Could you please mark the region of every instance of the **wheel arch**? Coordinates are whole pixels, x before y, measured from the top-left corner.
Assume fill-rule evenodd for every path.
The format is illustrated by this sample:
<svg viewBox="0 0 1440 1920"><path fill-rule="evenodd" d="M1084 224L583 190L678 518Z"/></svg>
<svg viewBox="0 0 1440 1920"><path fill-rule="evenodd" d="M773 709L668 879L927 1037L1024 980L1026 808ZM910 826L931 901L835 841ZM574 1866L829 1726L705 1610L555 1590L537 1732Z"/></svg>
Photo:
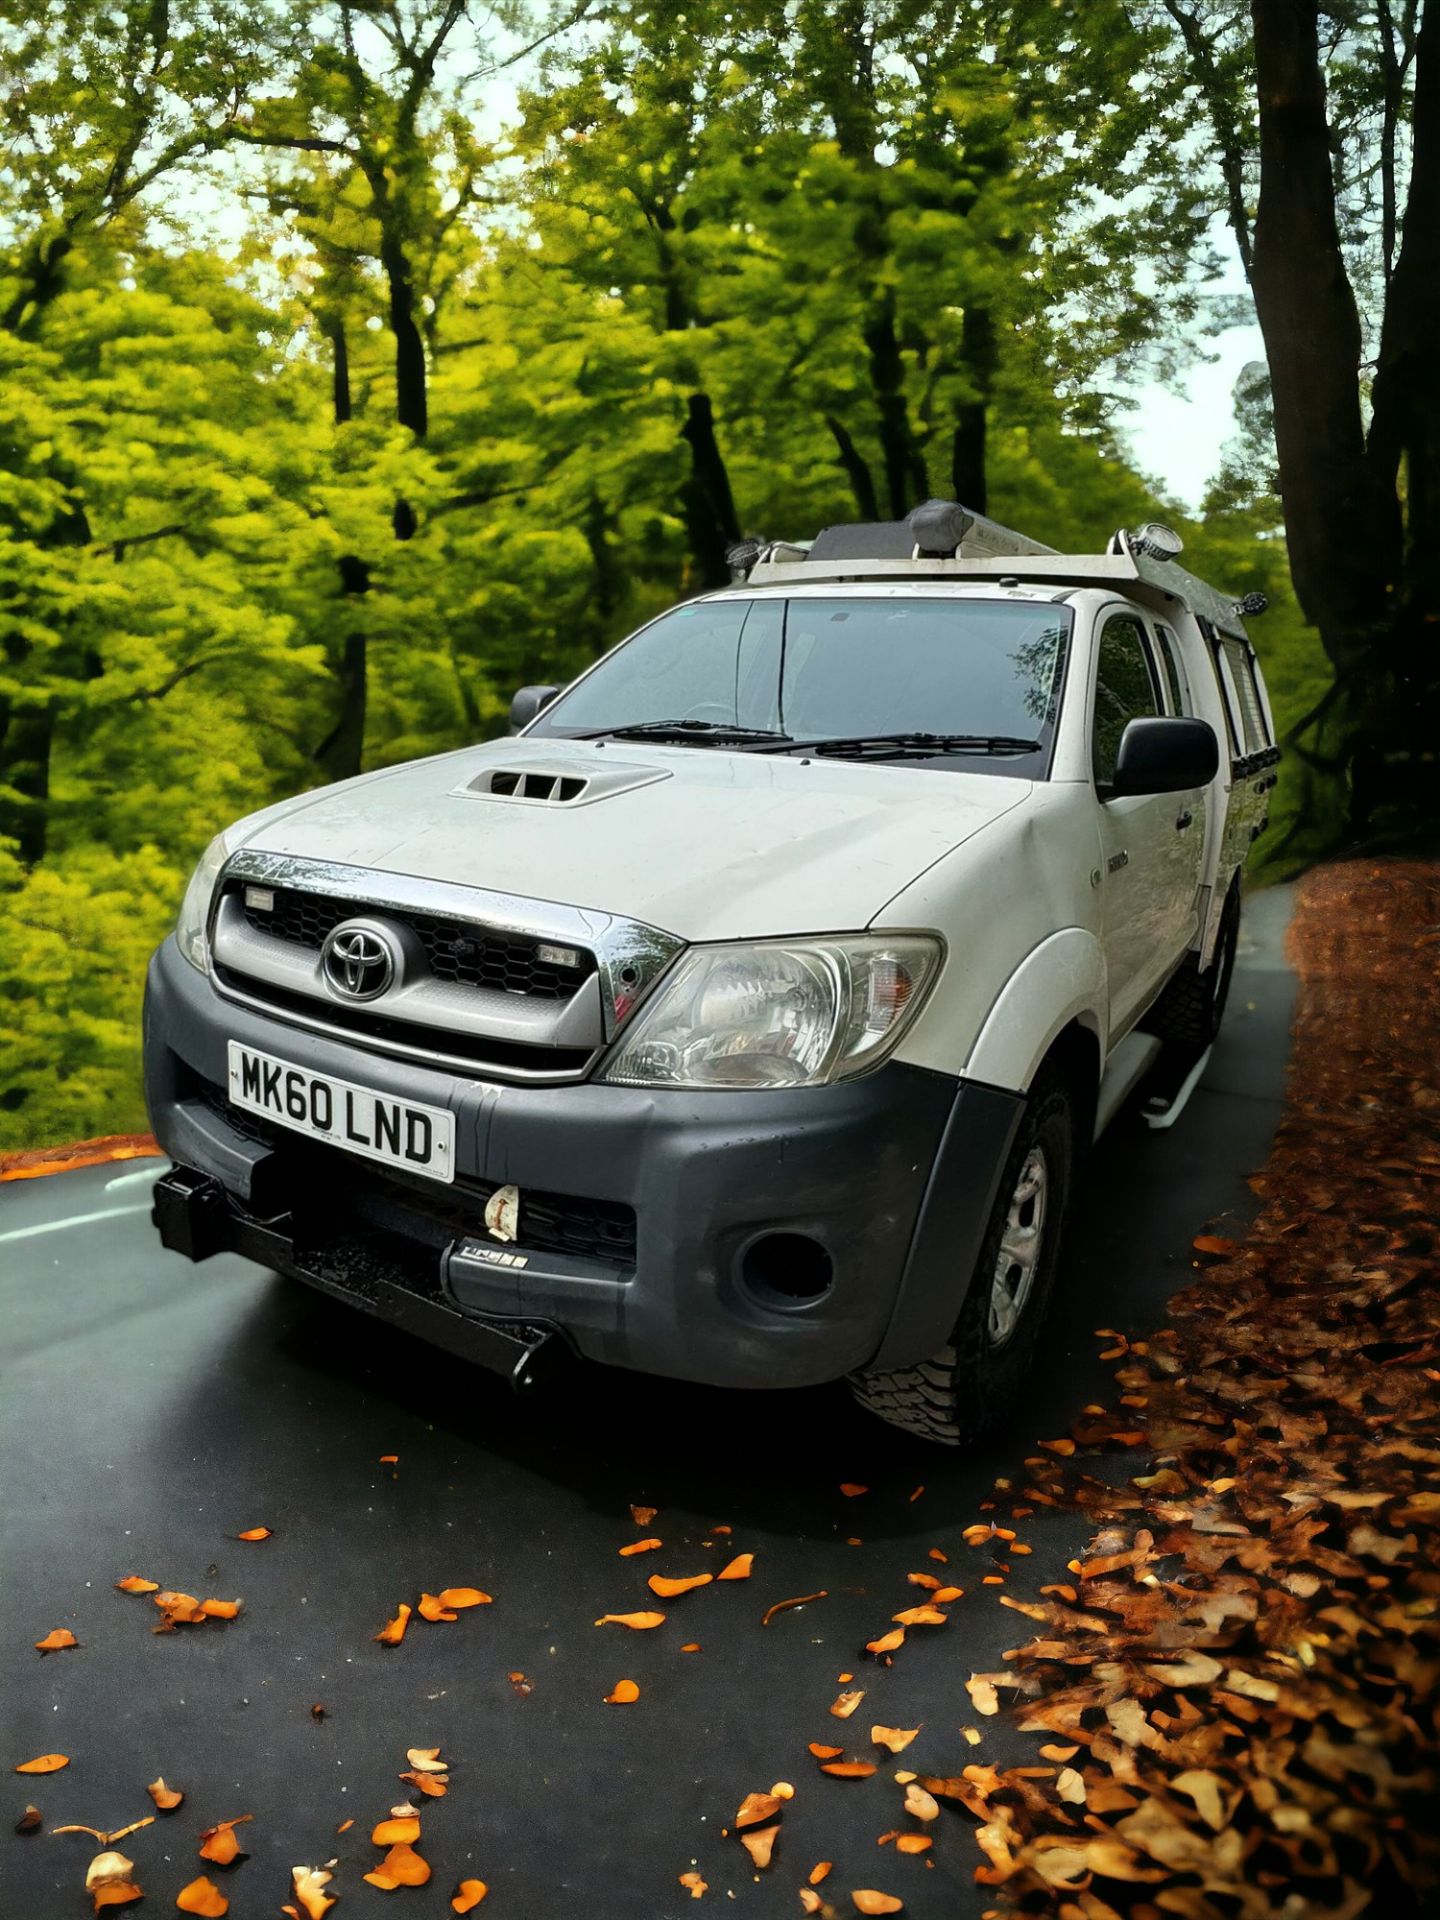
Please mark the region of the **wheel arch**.
<svg viewBox="0 0 1440 1920"><path fill-rule="evenodd" d="M1063 1061L1068 1073L1093 1072L1092 1104L1103 1068L1108 1024L1108 979L1103 947L1096 936L1083 928L1073 927L1058 929L1029 952L1011 974L990 1008L963 1070L964 1078L1025 1093L1052 1054Z"/></svg>

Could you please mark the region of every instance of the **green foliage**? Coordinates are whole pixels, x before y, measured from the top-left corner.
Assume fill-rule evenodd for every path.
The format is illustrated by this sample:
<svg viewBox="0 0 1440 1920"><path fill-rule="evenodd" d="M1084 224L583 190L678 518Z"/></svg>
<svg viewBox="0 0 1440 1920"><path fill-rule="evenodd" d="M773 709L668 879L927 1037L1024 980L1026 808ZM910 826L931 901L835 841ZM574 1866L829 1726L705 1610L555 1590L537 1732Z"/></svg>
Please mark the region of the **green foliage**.
<svg viewBox="0 0 1440 1920"><path fill-rule="evenodd" d="M0 42L37 77L0 107L13 164L0 183L0 596L0 1147L139 1125L139 1003L144 960L171 920L190 864L216 830L250 809L325 779L500 733L515 685L570 677L625 631L713 576L727 523L782 537L955 490L1061 547L1097 548L1117 525L1175 513L1121 454L1109 388L1140 363L1175 364L1178 324L1199 313L1208 208L1171 161L1179 106L1146 93L1159 28L1108 0L1079 16L1046 0L940 7L621 3L573 37L552 37L506 138L476 129L493 54L457 0L304 7L225 0L4 10ZM1198 568L1272 596L1264 637L1281 714L1299 713L1324 687L1286 587L1277 516L1251 450L1232 464L1189 542Z"/></svg>

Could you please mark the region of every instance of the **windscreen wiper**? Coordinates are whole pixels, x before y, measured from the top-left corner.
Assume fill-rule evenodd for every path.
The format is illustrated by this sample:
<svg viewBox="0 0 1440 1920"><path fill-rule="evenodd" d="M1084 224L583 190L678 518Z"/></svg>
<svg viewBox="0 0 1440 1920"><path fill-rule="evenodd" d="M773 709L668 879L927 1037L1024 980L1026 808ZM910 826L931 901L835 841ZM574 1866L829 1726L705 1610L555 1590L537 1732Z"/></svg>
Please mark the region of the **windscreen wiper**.
<svg viewBox="0 0 1440 1920"><path fill-rule="evenodd" d="M579 736L584 738L643 739L690 741L708 744L731 740L743 742L756 741L778 746L791 744L790 736L774 730L747 727L742 725L693 719L651 721L598 730Z"/></svg>
<svg viewBox="0 0 1440 1920"><path fill-rule="evenodd" d="M910 732L792 741L787 749L821 756L878 759L916 757L936 757L949 753L980 755L1015 755L1040 751L1042 742L1017 736L918 732Z"/></svg>

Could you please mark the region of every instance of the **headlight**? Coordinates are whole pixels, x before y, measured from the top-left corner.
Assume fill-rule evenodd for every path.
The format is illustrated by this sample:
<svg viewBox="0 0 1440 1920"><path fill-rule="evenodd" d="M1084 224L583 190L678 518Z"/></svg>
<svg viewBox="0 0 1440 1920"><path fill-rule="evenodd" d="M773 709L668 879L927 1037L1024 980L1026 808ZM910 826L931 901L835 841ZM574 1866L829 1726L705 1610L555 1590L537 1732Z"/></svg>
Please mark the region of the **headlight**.
<svg viewBox="0 0 1440 1920"><path fill-rule="evenodd" d="M818 1085L846 1078L874 1067L892 1050L938 972L942 949L938 938L907 934L698 947L685 954L638 1015L599 1077L608 1082L661 1087L762 1088Z"/></svg>
<svg viewBox="0 0 1440 1920"><path fill-rule="evenodd" d="M228 836L222 832L210 842L193 871L184 896L176 927L176 938L181 952L189 962L203 972L209 972L209 951L206 931L213 892L220 873L230 851Z"/></svg>

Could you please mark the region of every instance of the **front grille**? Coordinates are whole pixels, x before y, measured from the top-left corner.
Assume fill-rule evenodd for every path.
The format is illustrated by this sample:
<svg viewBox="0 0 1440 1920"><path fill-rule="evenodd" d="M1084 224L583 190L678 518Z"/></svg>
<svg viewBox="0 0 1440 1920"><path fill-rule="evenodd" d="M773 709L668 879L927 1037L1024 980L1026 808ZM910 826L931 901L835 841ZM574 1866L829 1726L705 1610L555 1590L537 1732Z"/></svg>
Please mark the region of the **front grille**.
<svg viewBox="0 0 1440 1920"><path fill-rule="evenodd" d="M389 906L370 907L363 903L293 888L266 888L273 896L273 907L266 912L249 905L245 883L235 882L246 921L254 931L318 953L329 933L342 922L373 911L413 932L425 950L431 975L442 982L533 998L568 1001L596 968L594 955L579 949L575 966L561 966L539 957L540 942L527 935L508 933Z"/></svg>
<svg viewBox="0 0 1440 1920"><path fill-rule="evenodd" d="M411 1245L413 1263L424 1265L421 1249L438 1251L462 1234L488 1241L483 1209L499 1184L461 1178L447 1186L345 1153L342 1149L308 1139L229 1102L220 1088L197 1078L192 1095L242 1138L273 1150L273 1161L256 1169L257 1200L267 1213L284 1207L296 1216L297 1243L303 1221L314 1236L326 1222L343 1220L350 1238L358 1221L369 1222L381 1233L397 1233ZM621 1203L522 1188L518 1244L529 1251L559 1253L624 1269L635 1267L637 1218L632 1208Z"/></svg>

